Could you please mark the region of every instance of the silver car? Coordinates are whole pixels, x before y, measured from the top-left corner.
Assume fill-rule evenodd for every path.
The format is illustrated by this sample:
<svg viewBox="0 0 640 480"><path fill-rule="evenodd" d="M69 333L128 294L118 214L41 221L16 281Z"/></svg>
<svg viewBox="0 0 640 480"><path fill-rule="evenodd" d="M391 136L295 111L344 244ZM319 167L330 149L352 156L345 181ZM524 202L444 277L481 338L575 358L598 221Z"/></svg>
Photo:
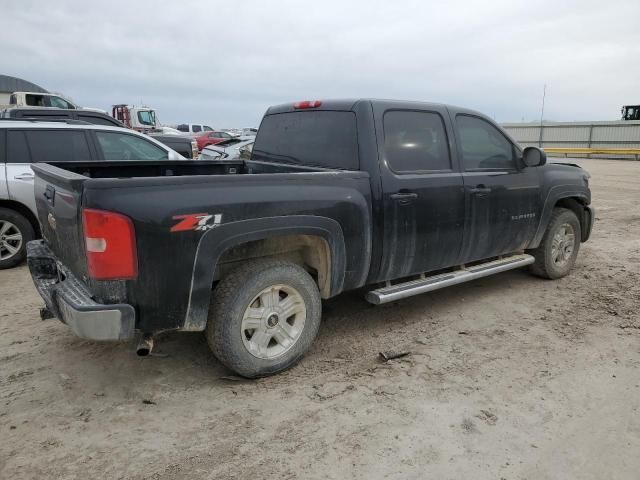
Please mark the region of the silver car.
<svg viewBox="0 0 640 480"><path fill-rule="evenodd" d="M17 120L1 119L0 124L0 269L10 268L22 262L26 255L26 243L40 235L34 193L34 177L30 164L38 162L90 162L116 160L144 161L185 160L181 155L149 136L124 128L87 124L82 122L66 121L55 122L49 121Z"/></svg>

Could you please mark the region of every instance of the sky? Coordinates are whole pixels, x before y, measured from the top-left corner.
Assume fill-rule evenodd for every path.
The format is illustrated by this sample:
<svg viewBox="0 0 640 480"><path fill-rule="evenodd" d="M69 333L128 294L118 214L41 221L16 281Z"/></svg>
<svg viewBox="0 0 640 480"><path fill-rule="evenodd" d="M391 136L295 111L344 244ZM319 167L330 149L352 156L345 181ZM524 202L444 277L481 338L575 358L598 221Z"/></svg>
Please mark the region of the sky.
<svg viewBox="0 0 640 480"><path fill-rule="evenodd" d="M540 121L543 89L547 84L544 119L558 121L618 119L622 104L640 104L640 0L593 0L375 1L324 0L319 2L279 0L203 1L134 1L3 0L0 33L0 73L27 79L51 91L60 92L81 105L109 110L116 103L154 106L162 124L204 122L216 128L257 126L267 106L308 99L369 97L449 103L482 111L500 122Z"/></svg>

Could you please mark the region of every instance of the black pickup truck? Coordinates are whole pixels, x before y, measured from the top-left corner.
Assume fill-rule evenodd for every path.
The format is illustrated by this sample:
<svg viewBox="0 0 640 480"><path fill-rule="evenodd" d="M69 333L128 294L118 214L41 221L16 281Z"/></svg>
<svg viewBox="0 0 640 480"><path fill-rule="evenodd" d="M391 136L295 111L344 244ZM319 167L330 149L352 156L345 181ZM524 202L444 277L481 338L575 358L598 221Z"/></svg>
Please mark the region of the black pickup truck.
<svg viewBox="0 0 640 480"><path fill-rule="evenodd" d="M552 279L569 274L581 243L589 238L594 216L590 205L589 175L577 165L547 164L544 152L534 147L521 148L494 122L478 112L437 104L378 100L302 101L270 108L263 118L250 160L181 162L127 162L34 165L37 206L44 239L28 244L28 261L36 287L46 302L43 316L57 315L77 335L94 340L125 340L140 335L139 353L149 353L156 333L173 330L204 331L215 357L242 376L257 377L281 371L299 360L315 338L321 318L321 300L368 285L366 298L375 305L527 265L535 275Z"/></svg>

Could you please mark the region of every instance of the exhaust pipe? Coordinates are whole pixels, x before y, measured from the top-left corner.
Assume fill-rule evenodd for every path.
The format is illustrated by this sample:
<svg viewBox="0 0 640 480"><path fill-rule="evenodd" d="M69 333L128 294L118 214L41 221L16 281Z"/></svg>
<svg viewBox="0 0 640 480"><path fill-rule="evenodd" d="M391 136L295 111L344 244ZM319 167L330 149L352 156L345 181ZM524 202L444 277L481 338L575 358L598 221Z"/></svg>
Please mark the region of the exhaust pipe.
<svg viewBox="0 0 640 480"><path fill-rule="evenodd" d="M154 344L153 336L149 333L145 333L140 340L136 349L137 356L148 356L152 351Z"/></svg>

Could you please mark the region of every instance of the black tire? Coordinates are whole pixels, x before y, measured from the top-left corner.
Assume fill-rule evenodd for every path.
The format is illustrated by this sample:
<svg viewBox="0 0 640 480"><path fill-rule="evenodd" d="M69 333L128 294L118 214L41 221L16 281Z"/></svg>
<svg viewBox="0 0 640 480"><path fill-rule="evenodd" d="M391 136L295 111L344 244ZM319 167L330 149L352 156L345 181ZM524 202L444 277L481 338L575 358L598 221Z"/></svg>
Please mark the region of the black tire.
<svg viewBox="0 0 640 480"><path fill-rule="evenodd" d="M5 208L0 208L0 228L8 222L12 225L11 229L7 233L18 231L22 237L17 253L11 254L5 245L5 241L11 247L15 248L19 245L15 241L9 240L0 235L0 269L6 269L15 267L24 261L26 257L26 246L27 242L33 240L35 236L34 230L30 222L21 214L13 210ZM6 258L1 258L6 255L11 255Z"/></svg>
<svg viewBox="0 0 640 480"><path fill-rule="evenodd" d="M580 247L581 235L581 228L579 220L573 211L563 208L555 208L552 215L546 231L539 247L529 252L535 257L535 261L530 267L530 271L534 274L541 277L549 279L557 279L565 276L570 272L574 265ZM556 262L553 257L554 244L554 238L566 224L573 228L574 239L572 252L566 260L560 263Z"/></svg>
<svg viewBox="0 0 640 480"><path fill-rule="evenodd" d="M321 318L321 301L317 285L312 277L300 266L290 262L279 260L258 260L244 264L220 281L213 292L206 332L207 341L213 353L220 362L240 375L249 378L263 377L283 371L295 365L310 347L317 334ZM259 358L249 351L246 341L251 342L254 333L248 338L246 333L251 331L242 329L243 316L250 305L254 305L258 294L269 287L277 285L295 289L306 310L306 314L302 328L296 339L286 351L274 358ZM265 324L264 329L271 328ZM269 340L269 345L275 340ZM275 335L269 338L275 339Z"/></svg>

